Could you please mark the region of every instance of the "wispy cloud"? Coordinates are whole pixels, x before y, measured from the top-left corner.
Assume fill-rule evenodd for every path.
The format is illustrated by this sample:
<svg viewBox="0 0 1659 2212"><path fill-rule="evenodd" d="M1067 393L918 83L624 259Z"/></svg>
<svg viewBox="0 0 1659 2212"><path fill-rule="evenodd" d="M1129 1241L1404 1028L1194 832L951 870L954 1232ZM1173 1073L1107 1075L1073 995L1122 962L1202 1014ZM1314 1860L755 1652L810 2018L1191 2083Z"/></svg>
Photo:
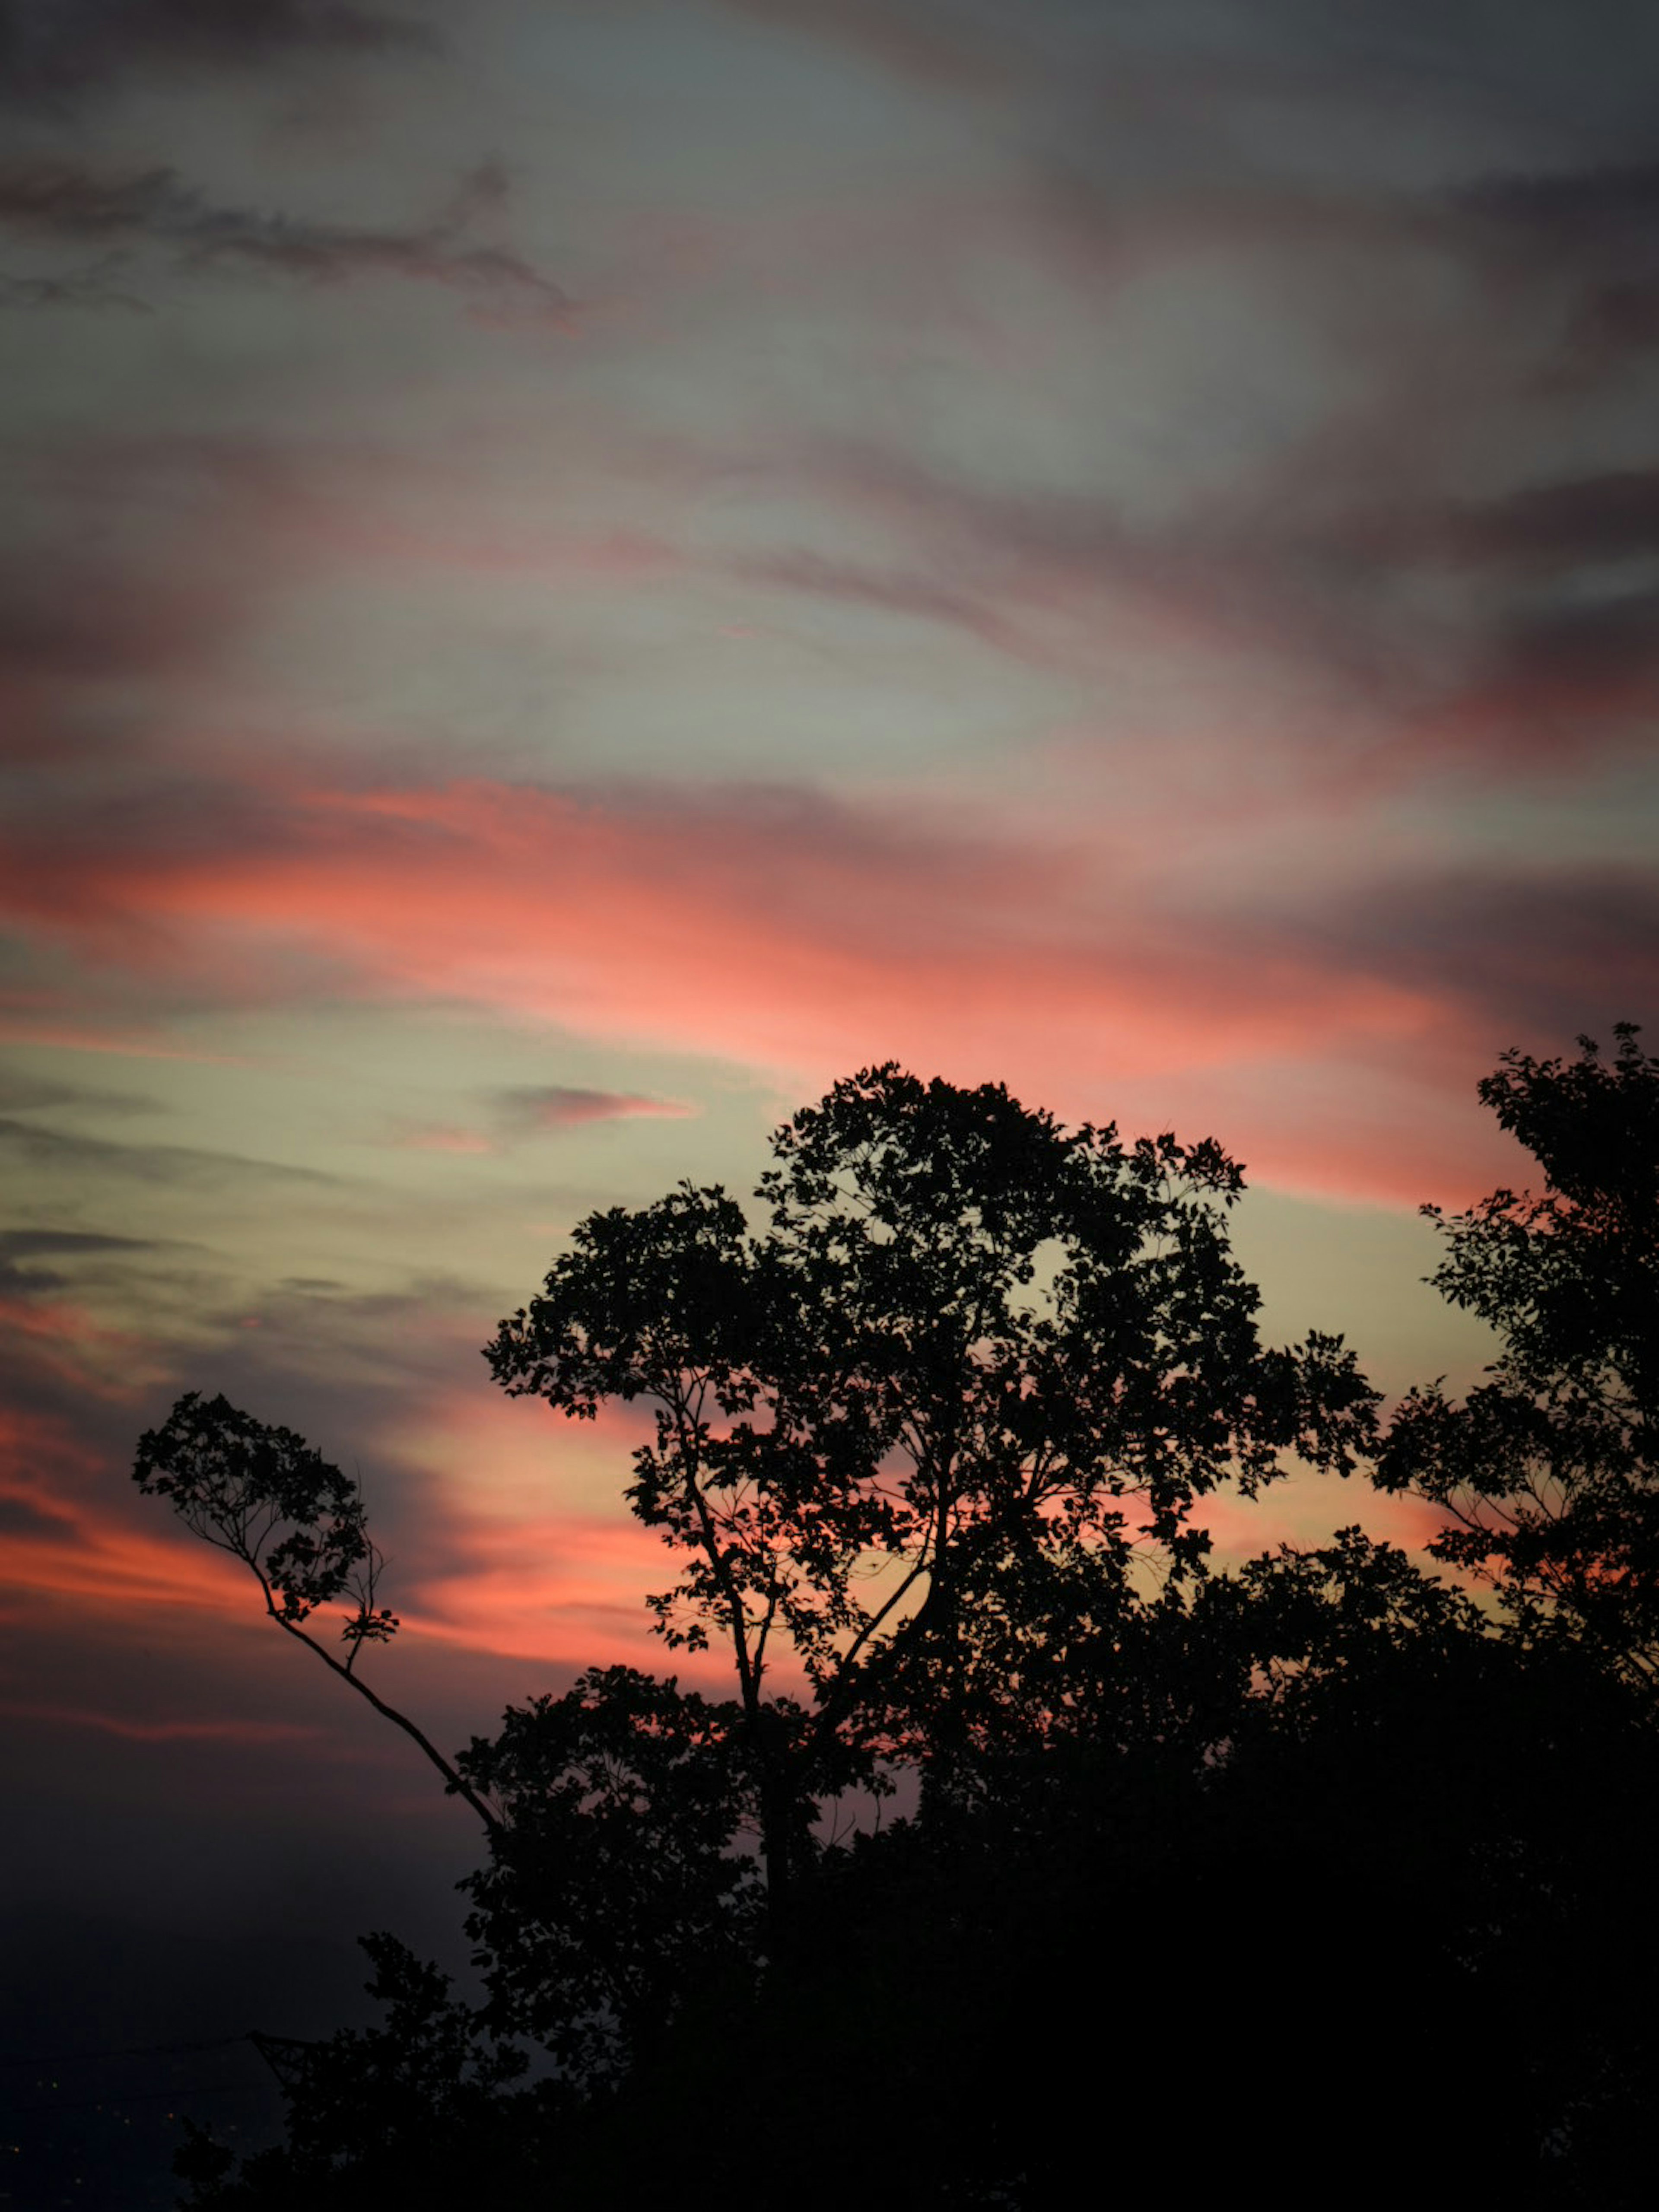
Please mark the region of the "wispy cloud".
<svg viewBox="0 0 1659 2212"><path fill-rule="evenodd" d="M1024 74L1019 45L1005 27L993 32L981 19L965 19L961 12L931 4L931 0L908 0L902 9L876 0L723 0L733 12L769 27L796 31L835 45L900 76L940 91L978 93L998 90Z"/></svg>
<svg viewBox="0 0 1659 2212"><path fill-rule="evenodd" d="M600 1123L644 1118L685 1119L696 1110L687 1103L635 1094L555 1085L506 1087L492 1093L486 1102L487 1127L460 1123L399 1123L391 1141L400 1148L463 1157L495 1155L528 1139Z"/></svg>
<svg viewBox="0 0 1659 2212"><path fill-rule="evenodd" d="M321 1732L306 1724L245 1718L148 1720L99 1711L41 1703L0 1701L0 1716L44 1723L56 1729L69 1728L89 1729L139 1743L218 1742L257 1744L282 1741L314 1741Z"/></svg>
<svg viewBox="0 0 1659 2212"><path fill-rule="evenodd" d="M338 1179L316 1169L207 1149L168 1144L120 1143L0 1117L0 1151L23 1163L67 1170L83 1176L110 1176L163 1184L187 1182L225 1182L245 1177L325 1188Z"/></svg>
<svg viewBox="0 0 1659 2212"><path fill-rule="evenodd" d="M103 258L97 264L40 281L62 285L66 303L131 297L136 289L124 250L159 250L175 270L196 274L240 271L324 285L387 277L438 285L458 293L481 316L568 323L572 303L559 285L520 255L471 235L479 216L501 209L508 189L503 172L488 164L467 175L447 206L432 220L402 228L333 222L218 203L166 166L125 174L104 173L77 163L17 160L0 169L0 229L38 243L100 249ZM22 304L50 304L37 293Z"/></svg>
<svg viewBox="0 0 1659 2212"><path fill-rule="evenodd" d="M818 1076L891 1054L959 1073L1015 1073L1040 1095L1095 1097L1101 1080L1269 1051L1308 1050L1338 1030L1399 1037L1433 1025L1441 1000L1431 978L1377 979L1317 941L1247 939L1231 909L1185 914L1129 838L1114 871L1089 844L967 819L947 830L926 817L837 805L814 793L658 793L628 803L477 782L447 788L296 793L279 809L234 794L180 842L161 822L148 850L82 821L13 860L11 908L24 926L74 938L87 923L101 955L161 975L182 970L222 994L279 990L284 963L324 957L340 982L362 994L473 1004L629 1042L687 1049ZM543 1091L500 1101L486 1138L623 1111L663 1110L667 1102ZM216 977L214 947L228 940L238 958Z"/></svg>
<svg viewBox="0 0 1659 2212"><path fill-rule="evenodd" d="M239 0L227 7L210 0L0 0L0 97L19 104L64 98L141 71L160 76L255 70L290 57L378 55L434 50L438 41L432 27L419 18L345 4L343 0Z"/></svg>
<svg viewBox="0 0 1659 2212"><path fill-rule="evenodd" d="M508 1127L526 1133L553 1131L598 1122L639 1118L686 1118L696 1110L684 1103L634 1094L560 1086L526 1086L504 1089L495 1095Z"/></svg>

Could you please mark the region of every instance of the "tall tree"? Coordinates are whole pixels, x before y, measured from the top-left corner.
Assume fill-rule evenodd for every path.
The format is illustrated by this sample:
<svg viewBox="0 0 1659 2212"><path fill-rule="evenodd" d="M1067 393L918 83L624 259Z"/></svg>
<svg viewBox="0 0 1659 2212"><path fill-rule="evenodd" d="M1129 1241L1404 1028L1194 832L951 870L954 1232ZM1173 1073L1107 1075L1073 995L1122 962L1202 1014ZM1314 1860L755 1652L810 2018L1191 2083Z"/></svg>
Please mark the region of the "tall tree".
<svg viewBox="0 0 1659 2212"><path fill-rule="evenodd" d="M1125 1606L1136 1560L1175 1589L1200 1573L1207 1540L1194 1509L1225 1482L1248 1498L1283 1471L1287 1454L1346 1471L1370 1433L1372 1395L1340 1340L1315 1334L1295 1351L1263 1348L1255 1321L1259 1298L1230 1253L1225 1219L1243 1176L1213 1141L1185 1147L1171 1133L1126 1144L1112 1127L1067 1130L996 1086L925 1083L888 1063L847 1080L776 1132L757 1229L725 1190L684 1185L650 1207L590 1216L530 1304L503 1322L487 1354L498 1382L580 1419L611 1399L652 1406L654 1438L635 1451L629 1503L676 1556L677 1578L650 1601L667 1643L700 1651L720 1641L731 1662L776 1934L809 1846L814 1801L880 1757L913 1765L933 1791L960 1787L998 1714L1051 1674L1058 1595L1083 1607L1080 1628ZM769 1694L777 1672L805 1692L800 1705Z"/></svg>

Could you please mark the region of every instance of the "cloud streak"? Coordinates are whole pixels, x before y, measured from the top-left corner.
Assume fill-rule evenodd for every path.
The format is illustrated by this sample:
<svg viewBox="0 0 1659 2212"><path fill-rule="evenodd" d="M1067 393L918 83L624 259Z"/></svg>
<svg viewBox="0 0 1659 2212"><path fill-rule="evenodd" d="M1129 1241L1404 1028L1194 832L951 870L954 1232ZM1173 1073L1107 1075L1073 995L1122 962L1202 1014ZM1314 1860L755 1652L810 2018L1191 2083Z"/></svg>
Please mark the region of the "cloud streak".
<svg viewBox="0 0 1659 2212"><path fill-rule="evenodd" d="M644 1118L685 1119L696 1109L682 1103L634 1094L561 1086L524 1086L505 1089L495 1095L507 1125L526 1133L552 1132L601 1122Z"/></svg>
<svg viewBox="0 0 1659 2212"><path fill-rule="evenodd" d="M208 71L245 72L291 58L386 56L435 50L435 33L418 19L344 4L344 0L240 0L229 8L209 0L0 0L0 97L18 104L65 99L138 73L167 76Z"/></svg>
<svg viewBox="0 0 1659 2212"><path fill-rule="evenodd" d="M149 981L173 979L225 1004L274 1002L325 963L339 988L371 999L475 1006L628 1045L714 1054L810 1082L890 1054L963 1079L999 1074L1075 1112L1098 1112L1128 1087L1191 1083L1195 1071L1365 1048L1435 1058L1469 1022L1504 1031L1528 1004L1528 978L1559 972L1561 999L1592 951L1633 1006L1658 981L1638 879L1604 883L1522 870L1459 891L1413 874L1375 876L1370 892L1316 885L1264 908L1258 888L1194 906L1130 837L1113 868L1097 847L962 820L952 830L798 794L600 797L473 782L448 787L293 793L279 809L226 793L209 834L138 848L82 820L8 860L12 918ZM635 1094L535 1090L498 1094L493 1122L410 1132L403 1141L465 1151L614 1115L684 1109ZM1364 1169L1332 1132L1304 1131L1308 1173L1396 1188L1400 1176L1382 1161ZM265 1174L261 1164L136 1149L131 1170L142 1175ZM123 1148L29 1133L27 1141L90 1146L87 1164L125 1169Z"/></svg>
<svg viewBox="0 0 1659 2212"><path fill-rule="evenodd" d="M167 166L122 175L103 173L76 164L35 160L0 167L0 229L35 243L100 250L102 262L72 274L33 281L64 285L65 299L121 301L130 295L128 255L140 247L160 251L176 272L205 276L240 271L323 286L386 278L440 286L461 295L471 310L486 319L532 319L562 327L569 323L572 302L556 283L519 255L468 236L477 216L505 203L507 179L489 164L467 175L447 206L428 222L400 228L329 222L216 202ZM23 304L51 304L38 295Z"/></svg>

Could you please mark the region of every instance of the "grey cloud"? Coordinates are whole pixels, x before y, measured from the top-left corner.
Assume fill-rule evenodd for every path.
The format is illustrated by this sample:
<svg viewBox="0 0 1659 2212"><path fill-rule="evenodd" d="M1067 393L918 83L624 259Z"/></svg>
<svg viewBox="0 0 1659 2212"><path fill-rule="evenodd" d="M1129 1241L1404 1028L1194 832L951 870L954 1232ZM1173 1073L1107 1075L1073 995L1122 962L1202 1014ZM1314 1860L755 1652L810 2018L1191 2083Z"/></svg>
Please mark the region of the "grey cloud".
<svg viewBox="0 0 1659 2212"><path fill-rule="evenodd" d="M1521 680L1589 690L1659 674L1659 588L1550 605L1514 624L1501 647L1500 661Z"/></svg>
<svg viewBox="0 0 1659 2212"><path fill-rule="evenodd" d="M1208 506L1151 523L1132 517L1106 495L990 490L931 471L909 454L823 447L799 463L799 481L815 494L874 520L910 544L907 558L878 566L789 547L733 558L726 570L740 580L946 623L1016 657L1041 659L1110 650L1085 613L1178 622L1209 650L1267 650L1326 670L1372 705L1390 705L1414 727L1487 704L1503 714L1465 716L1466 739L1480 722L1481 747L1500 757L1528 756L1622 737L1631 714L1650 711L1659 676L1659 602L1645 564L1659 550L1659 471L1637 469L1519 486L1481 502L1421 496L1407 482L1397 503L1379 509L1362 472L1345 498L1338 457L1307 487L1294 460L1248 506ZM1397 621L1395 606L1418 607L1425 587L1440 598L1433 623ZM1056 642L1050 610L1074 610L1074 642ZM1438 592L1445 571L1476 588Z"/></svg>
<svg viewBox="0 0 1659 2212"><path fill-rule="evenodd" d="M11 1113L76 1106L126 1114L152 1110L154 1101L138 1094L100 1091L87 1086L35 1077L22 1070L0 1066L0 1112Z"/></svg>
<svg viewBox="0 0 1659 2212"><path fill-rule="evenodd" d="M976 93L997 89L1024 73L1016 38L1018 24L1000 23L994 32L982 21L917 0L896 8L888 0L724 0L730 11L775 27L799 32L835 44L896 75L939 90Z"/></svg>
<svg viewBox="0 0 1659 2212"><path fill-rule="evenodd" d="M14 1496L0 1496L0 1535L39 1539L61 1538L69 1516L52 1513L46 1508Z"/></svg>
<svg viewBox="0 0 1659 2212"><path fill-rule="evenodd" d="M1620 471L1530 484L1484 502L1403 502L1379 512L1359 507L1320 520L1292 550L1299 559L1346 581L1356 595L1418 575L1451 577L1481 587L1480 611L1464 614L1476 673L1513 665L1516 671L1595 676L1647 665L1656 638L1652 584L1655 556L1659 556L1659 470Z"/></svg>
<svg viewBox="0 0 1659 2212"><path fill-rule="evenodd" d="M857 562L830 558L805 549L781 549L771 553L735 559L726 564L726 573L738 583L869 606L891 615L942 623L1012 647L1018 641L1013 627L998 617L988 597L911 569L878 568Z"/></svg>
<svg viewBox="0 0 1659 2212"><path fill-rule="evenodd" d="M1457 197L1468 211L1536 244L1574 247L1629 244L1650 252L1654 223L1659 220L1659 161L1540 173L1486 176L1469 185Z"/></svg>
<svg viewBox="0 0 1659 2212"><path fill-rule="evenodd" d="M1528 486L1485 506L1464 507L1449 516L1444 536L1451 551L1468 559L1548 563L1613 560L1659 551L1659 469L1613 472Z"/></svg>
<svg viewBox="0 0 1659 2212"><path fill-rule="evenodd" d="M1568 1034L1598 1022L1659 1018L1659 888L1650 876L1627 867L1539 867L1459 875L1416 874L1370 887L1346 902L1305 916L1302 927L1323 959L1337 953L1355 974L1369 972L1461 1006L1495 1031Z"/></svg>
<svg viewBox="0 0 1659 2212"><path fill-rule="evenodd" d="M131 1273L127 1264L138 1256L149 1258L167 1251L190 1249L174 1240L163 1241L58 1229L16 1228L0 1230L0 1293L25 1297L50 1295L88 1279Z"/></svg>
<svg viewBox="0 0 1659 2212"><path fill-rule="evenodd" d="M200 675L239 640L252 602L270 568L270 554L253 526L255 500L220 471L182 455L172 471L152 470L148 485L140 464L108 449L101 453L6 455L17 498L14 542L0 556L0 756L59 763L75 752L106 751L118 738L126 758L132 758L136 723L153 702L147 687ZM76 481L80 471L94 475L101 464L104 485Z"/></svg>
<svg viewBox="0 0 1659 2212"><path fill-rule="evenodd" d="M1553 380L1557 388L1570 389L1574 383L1592 382L1626 361L1659 350L1659 283L1614 282L1591 288L1580 300L1568 326Z"/></svg>
<svg viewBox="0 0 1659 2212"><path fill-rule="evenodd" d="M402 230L319 222L216 203L167 166L123 175L104 174L76 163L37 161L15 161L0 171L0 226L23 238L67 246L82 246L120 252L149 247L169 254L176 268L198 272L232 267L322 284L384 276L435 283L458 292L478 312L562 319L571 304L560 287L518 255L468 237L477 216L505 198L506 181L500 169L488 164L465 177L447 206L431 222ZM88 287L94 280L83 271L51 281ZM106 271L125 268L106 258Z"/></svg>
<svg viewBox="0 0 1659 2212"><path fill-rule="evenodd" d="M154 1251L163 1249L156 1240L58 1229L14 1229L0 1231L0 1258L11 1260L47 1255L75 1256L122 1252Z"/></svg>
<svg viewBox="0 0 1659 2212"><path fill-rule="evenodd" d="M0 1119L0 1150L37 1166L125 1176L154 1183L255 1178L321 1187L338 1184L338 1178L319 1171L234 1154L168 1145L125 1145L33 1126L10 1119Z"/></svg>
<svg viewBox="0 0 1659 2212"><path fill-rule="evenodd" d="M13 677L83 679L147 673L167 668L190 654L203 611L200 604L132 568L118 571L106 558L79 561L44 550L38 560L8 559L0 569L0 672Z"/></svg>
<svg viewBox="0 0 1659 2212"><path fill-rule="evenodd" d="M438 43L433 27L416 18L343 4L340 0L0 0L0 83L15 103L60 100L135 73L167 74L264 68L289 56L378 55L432 50Z"/></svg>
<svg viewBox="0 0 1659 2212"><path fill-rule="evenodd" d="M1453 236L1477 279L1536 300L1539 315L1560 326L1553 363L1540 380L1547 390L1567 391L1604 377L1659 344L1659 163L1647 161L1487 177L1474 182L1449 203Z"/></svg>
<svg viewBox="0 0 1659 2212"><path fill-rule="evenodd" d="M877 566L792 547L733 560L726 569L739 580L946 623L1017 659L1047 664L1076 656L1091 667L1111 651L1106 618L1179 623L1212 651L1268 649L1323 665L1377 696L1406 683L1393 641L1378 634L1373 597L1356 588L1316 548L1298 546L1283 519L1196 513L1154 524L1135 521L1109 496L986 489L931 471L906 454L825 449L805 462L801 477L814 492L870 515L911 541L910 556ZM1069 625L1056 641L1055 614Z"/></svg>
<svg viewBox="0 0 1659 2212"><path fill-rule="evenodd" d="M21 276L0 272L0 309L45 312L62 308L82 308L148 315L153 312L147 303L125 289L120 278L121 258L115 255L73 274Z"/></svg>
<svg viewBox="0 0 1659 2212"><path fill-rule="evenodd" d="M495 1097L507 1124L520 1132L559 1129L605 1121L640 1117L682 1118L691 1110L681 1103L599 1090L559 1086L520 1086L499 1091Z"/></svg>

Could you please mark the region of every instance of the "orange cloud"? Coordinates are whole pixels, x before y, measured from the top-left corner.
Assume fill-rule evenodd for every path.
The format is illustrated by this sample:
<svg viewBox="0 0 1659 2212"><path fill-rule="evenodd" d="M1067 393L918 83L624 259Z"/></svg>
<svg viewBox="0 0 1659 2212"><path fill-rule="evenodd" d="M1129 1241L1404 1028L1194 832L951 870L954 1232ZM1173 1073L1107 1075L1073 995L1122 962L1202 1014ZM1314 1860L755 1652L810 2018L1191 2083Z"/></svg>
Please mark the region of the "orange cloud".
<svg viewBox="0 0 1659 2212"><path fill-rule="evenodd" d="M629 1044L716 1054L811 1084L887 1055L963 1080L997 1075L1071 1114L1111 1112L1125 1083L1233 1063L1318 1053L1354 1037L1401 1049L1439 1028L1447 1007L1429 978L1396 981L1285 938L1243 942L1225 918L1176 921L1160 909L1156 872L1126 838L1121 849L866 813L799 794L679 795L647 806L477 781L365 792L313 787L274 809L232 795L182 842L76 835L15 854L8 902L16 920L71 939L100 958L253 1002L314 982L317 965L358 992L463 1000Z"/></svg>
<svg viewBox="0 0 1659 2212"><path fill-rule="evenodd" d="M123 1522L112 1513L93 1512L76 1494L115 1488L121 1478L102 1454L60 1422L41 1414L0 1412L0 1506L7 1506L5 1543L0 1552L0 1597L31 1596L96 1603L102 1612L139 1617L152 1607L179 1607L246 1619L251 1594L244 1569L188 1537L155 1536Z"/></svg>
<svg viewBox="0 0 1659 2212"><path fill-rule="evenodd" d="M673 1579L673 1569L656 1536L631 1520L564 1515L485 1525L452 1508L445 1541L456 1563L453 1569L422 1578L416 1602L402 1615L409 1632L480 1650L555 1665L623 1662L686 1674L697 1672L653 1636L644 1595Z"/></svg>

